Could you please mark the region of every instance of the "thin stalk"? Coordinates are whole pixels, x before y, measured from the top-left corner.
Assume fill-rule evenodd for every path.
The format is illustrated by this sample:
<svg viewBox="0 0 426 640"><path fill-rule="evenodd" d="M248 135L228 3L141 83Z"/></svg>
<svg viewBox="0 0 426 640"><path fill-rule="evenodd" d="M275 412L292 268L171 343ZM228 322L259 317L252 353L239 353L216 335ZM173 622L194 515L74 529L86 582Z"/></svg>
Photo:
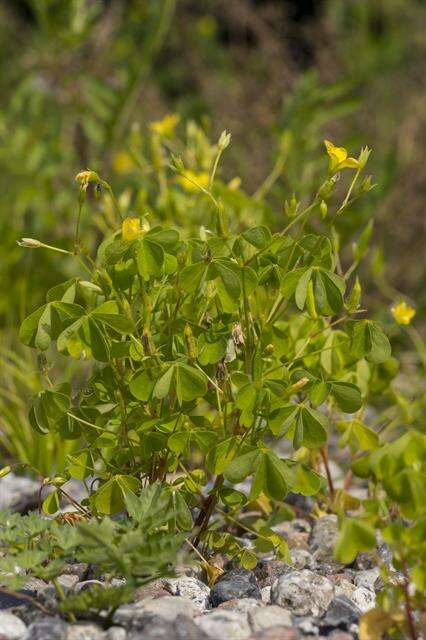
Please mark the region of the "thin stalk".
<svg viewBox="0 0 426 640"><path fill-rule="evenodd" d="M345 198L342 204L336 213L340 214L348 204L350 196L357 181L359 176L362 169L358 168L351 183Z"/></svg>
<svg viewBox="0 0 426 640"><path fill-rule="evenodd" d="M58 596L58 600L63 603L66 599L66 597L62 587L57 578L53 578L52 581L53 584ZM72 613L68 613L67 615L70 621L72 622L76 622L76 618L74 614Z"/></svg>
<svg viewBox="0 0 426 640"><path fill-rule="evenodd" d="M84 200L81 198L79 198L79 201L77 217L75 232L74 245L74 253L76 256L79 252L79 238L80 224L82 211L84 203ZM85 192L81 192L79 193L83 193Z"/></svg>
<svg viewBox="0 0 426 640"><path fill-rule="evenodd" d="M407 565L405 560L403 560L402 565L404 580L403 588L405 609L410 636L411 640L418 640L418 636L417 634L411 602L409 591L409 577L408 572Z"/></svg>
<svg viewBox="0 0 426 640"><path fill-rule="evenodd" d="M334 486L328 462L328 453L326 448L322 447L319 451L325 468L329 490L330 496L332 500L334 497L335 489L334 491Z"/></svg>

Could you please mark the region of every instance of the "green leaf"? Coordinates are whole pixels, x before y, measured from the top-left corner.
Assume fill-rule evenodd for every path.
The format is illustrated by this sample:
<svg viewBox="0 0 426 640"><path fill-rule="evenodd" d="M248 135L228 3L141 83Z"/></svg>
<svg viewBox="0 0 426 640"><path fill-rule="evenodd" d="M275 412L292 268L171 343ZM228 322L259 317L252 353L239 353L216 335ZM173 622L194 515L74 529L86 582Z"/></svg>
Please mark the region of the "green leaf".
<svg viewBox="0 0 426 640"><path fill-rule="evenodd" d="M234 459L224 470L223 474L227 480L234 484L241 482L252 473L261 455L260 451L257 448Z"/></svg>
<svg viewBox="0 0 426 640"><path fill-rule="evenodd" d="M201 371L185 363L178 363L174 366L175 372L175 380L176 392L180 405L184 401L191 401L197 398L202 397L207 393L207 378Z"/></svg>
<svg viewBox="0 0 426 640"><path fill-rule="evenodd" d="M370 322L371 349L366 359L375 364L381 363L387 360L391 357L391 346L389 340L378 323L374 322Z"/></svg>
<svg viewBox="0 0 426 640"><path fill-rule="evenodd" d="M75 298L77 278L71 278L65 282L55 286L48 291L46 297L46 302L61 301L67 303L73 303Z"/></svg>
<svg viewBox="0 0 426 640"><path fill-rule="evenodd" d="M342 421L337 424L339 431L343 431L343 434L339 441L339 446L342 447L348 444L352 452L355 452L360 449L366 451L375 450L379 444L379 439L378 434L358 420L351 420L349 421Z"/></svg>
<svg viewBox="0 0 426 640"><path fill-rule="evenodd" d="M98 325L97 321L89 315L78 320L62 332L58 338L57 345L59 351L67 354L77 359L87 359L93 356L97 360L101 362L108 362L109 358L109 346L102 328Z"/></svg>
<svg viewBox="0 0 426 640"><path fill-rule="evenodd" d="M348 564L354 561L358 553L362 551L368 551L372 549L376 546L376 541L374 529L358 519L345 518L341 526L334 554L337 561Z"/></svg>
<svg viewBox="0 0 426 640"><path fill-rule="evenodd" d="M285 477L285 464L279 459L277 455L270 451L266 451L261 454L256 462L255 470L249 497L252 500L258 497L262 492L269 498L282 501L287 493L287 485Z"/></svg>
<svg viewBox="0 0 426 640"><path fill-rule="evenodd" d="M100 487L91 498L96 509L99 513L109 515L122 511L125 505L125 495L130 492L135 493L140 487L140 483L138 479L127 475L116 475L104 483Z"/></svg>
<svg viewBox="0 0 426 640"><path fill-rule="evenodd" d="M301 310L303 310L306 301L308 285L312 275L312 268L308 268L299 279L295 291L295 300L297 307Z"/></svg>
<svg viewBox="0 0 426 640"><path fill-rule="evenodd" d="M343 306L343 296L345 289L345 284L344 279L329 271L320 269L315 273L314 284L314 296L316 308L319 314L327 316L337 314Z"/></svg>
<svg viewBox="0 0 426 640"><path fill-rule="evenodd" d="M60 496L58 490L54 490L43 500L42 507L43 512L50 515L54 515L56 513L60 510Z"/></svg>
<svg viewBox="0 0 426 640"><path fill-rule="evenodd" d="M271 431L275 436L284 436L288 431L298 415L299 407L296 405L288 405L286 406L274 411L270 413L268 424Z"/></svg>
<svg viewBox="0 0 426 640"><path fill-rule="evenodd" d="M250 244L258 249L262 249L271 242L271 233L268 227L262 226L258 227L252 228L245 231L241 234L244 239Z"/></svg>
<svg viewBox="0 0 426 640"><path fill-rule="evenodd" d="M137 372L133 377L129 384L129 389L133 396L139 400L146 402L150 399L154 388L156 384L155 378L152 375L148 370L144 369L144 370Z"/></svg>
<svg viewBox="0 0 426 640"><path fill-rule="evenodd" d="M226 262L225 260L215 260L214 266L219 275L227 294L235 301L239 300L241 292L240 280L238 276L238 268L230 262Z"/></svg>
<svg viewBox="0 0 426 640"><path fill-rule="evenodd" d="M198 360L201 365L205 366L209 364L215 364L225 356L227 343L225 339L221 339L214 341L208 341L202 333L198 341Z"/></svg>
<svg viewBox="0 0 426 640"><path fill-rule="evenodd" d="M43 350L46 350L50 345L52 340L55 340L61 332L78 318L84 315L84 309L78 305L62 302L49 302L26 318L23 322L20 329L20 339L25 345Z"/></svg>
<svg viewBox="0 0 426 640"><path fill-rule="evenodd" d="M165 373L157 380L153 389L153 396L160 399L165 397L169 393L174 373L174 366L169 366Z"/></svg>
<svg viewBox="0 0 426 640"><path fill-rule="evenodd" d="M194 293L199 287L202 280L205 275L207 268L207 263L203 261L196 262L186 267L181 271L180 276L180 286L185 293Z"/></svg>
<svg viewBox="0 0 426 640"><path fill-rule="evenodd" d="M375 364L378 364L387 360L391 357L391 347L387 337L378 323L368 320L354 321L351 326L351 354L358 358L366 356L367 360Z"/></svg>
<svg viewBox="0 0 426 640"><path fill-rule="evenodd" d="M160 244L152 240L148 236L138 241L136 251L136 261L139 273L146 282L152 277L161 277L164 260L164 251Z"/></svg>
<svg viewBox="0 0 426 640"><path fill-rule="evenodd" d="M92 311L90 315L98 322L109 327L122 334L126 334L131 333L134 329L133 323L130 319L119 313L118 306L115 301L108 301L103 304Z"/></svg>
<svg viewBox="0 0 426 640"><path fill-rule="evenodd" d="M296 449L300 448L302 446L309 448L316 448L322 446L327 441L326 428L326 419L324 415L314 410L307 407L301 407L297 419L293 442Z"/></svg>
<svg viewBox="0 0 426 640"><path fill-rule="evenodd" d="M60 422L66 415L70 407L69 384L60 385L55 389L51 389L39 392L35 399L29 415L29 419L32 426L40 433L45 434L58 428Z"/></svg>
<svg viewBox="0 0 426 640"><path fill-rule="evenodd" d="M208 452L205 462L209 471L214 474L222 474L234 457L238 448L238 444L235 437L231 437L219 443L218 445Z"/></svg>
<svg viewBox="0 0 426 640"><path fill-rule="evenodd" d="M341 410L347 413L353 413L359 410L362 405L362 399L360 389L355 384L338 381L340 382L331 382L331 393L335 398L338 405Z"/></svg>

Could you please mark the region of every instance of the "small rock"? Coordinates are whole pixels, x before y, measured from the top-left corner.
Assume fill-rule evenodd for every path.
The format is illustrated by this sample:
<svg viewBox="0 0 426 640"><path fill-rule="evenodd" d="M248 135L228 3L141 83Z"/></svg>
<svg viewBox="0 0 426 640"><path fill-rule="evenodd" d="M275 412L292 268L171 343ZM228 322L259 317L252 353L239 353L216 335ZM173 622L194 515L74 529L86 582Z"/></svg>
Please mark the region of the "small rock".
<svg viewBox="0 0 426 640"><path fill-rule="evenodd" d="M321 624L322 629L324 627L328 630L335 628L339 628L343 630L347 630L351 624L358 622L362 612L352 601L345 596L338 596L333 599Z"/></svg>
<svg viewBox="0 0 426 640"><path fill-rule="evenodd" d="M292 627L293 623L292 619L291 612L277 605L273 605L254 609L248 612L248 620L254 632L257 632L267 628L279 626L288 627Z"/></svg>
<svg viewBox="0 0 426 640"><path fill-rule="evenodd" d="M300 637L300 632L295 628L291 628L283 627L277 626L279 627L272 627L268 629L261 630L254 635L251 640L298 640ZM317 638L314 640L318 640Z"/></svg>
<svg viewBox="0 0 426 640"><path fill-rule="evenodd" d="M221 603L231 599L250 598L254 598L261 599L260 590L254 573L250 571L236 569L228 572L215 583L210 592L210 600L213 607L217 607Z"/></svg>
<svg viewBox="0 0 426 640"><path fill-rule="evenodd" d="M304 549L295 548L290 550L291 561L291 565L289 566L289 570L301 570L305 568L313 569L313 559L311 554Z"/></svg>
<svg viewBox="0 0 426 640"><path fill-rule="evenodd" d="M291 521L285 521L273 526L272 528L274 532L280 535L286 539L289 548L294 549L300 549L309 550L309 543L308 545L311 529L311 524L306 520L297 518Z"/></svg>
<svg viewBox="0 0 426 640"><path fill-rule="evenodd" d="M376 590L375 589L375 584L377 579L380 575L380 572L378 568L372 568L372 569L361 571L357 573L354 578L354 582L357 587L364 587L372 591Z"/></svg>
<svg viewBox="0 0 426 640"><path fill-rule="evenodd" d="M210 640L210 637L194 624L192 620L183 616L179 616L172 622L160 618L153 621L148 621L143 630L133 631L125 638L128 640Z"/></svg>
<svg viewBox="0 0 426 640"><path fill-rule="evenodd" d="M180 596L172 596L168 595L157 599L152 598L129 604L121 605L114 614L113 619L114 624L132 628L138 628L145 625L147 620L154 618L160 618L172 623L180 614L187 617L193 617L199 613L199 610L193 602Z"/></svg>
<svg viewBox="0 0 426 640"><path fill-rule="evenodd" d="M338 596L344 596L351 599L353 593L356 589L355 585L347 580L343 579L336 582L334 587L335 595Z"/></svg>
<svg viewBox="0 0 426 640"><path fill-rule="evenodd" d="M210 595L210 588L202 582L194 577L184 576L178 578L164 579L164 588L173 595L178 596L182 596L190 600L202 611L208 608L210 603L209 599Z"/></svg>
<svg viewBox="0 0 426 640"><path fill-rule="evenodd" d="M245 640L249 638L251 634L251 630L247 620L247 616L243 614L233 611L217 610L209 612L199 617L194 620L195 624L212 640L216 640L220 639L227 640Z"/></svg>
<svg viewBox="0 0 426 640"><path fill-rule="evenodd" d="M62 574L77 575L81 582L87 575L89 571L89 566L87 563L79 562L73 563L67 563L63 565L62 570Z"/></svg>
<svg viewBox="0 0 426 640"><path fill-rule="evenodd" d="M313 527L309 542L311 550L314 552L314 556L317 561L323 561L332 559L334 547L337 540L338 530L338 519L336 515L330 514L318 518Z"/></svg>
<svg viewBox="0 0 426 640"><path fill-rule="evenodd" d="M261 599L264 604L270 604L271 600L271 586L266 586L261 589Z"/></svg>
<svg viewBox="0 0 426 640"><path fill-rule="evenodd" d="M333 585L329 580L306 569L301 571L294 571L282 576L272 585L271 600L274 603L289 609L296 615L302 616L311 615L318 616L323 614L327 609L334 595L334 590Z"/></svg>
<svg viewBox="0 0 426 640"><path fill-rule="evenodd" d="M260 563L261 568L255 568L255 574L258 580L260 587L271 586L274 581L280 576L292 570L292 569L288 564L278 560L265 560Z"/></svg>
<svg viewBox="0 0 426 640"><path fill-rule="evenodd" d="M33 480L10 473L10 474L0 479L0 510L5 510L9 509L18 512L24 512L38 504L38 495L40 487L39 483Z"/></svg>
<svg viewBox="0 0 426 640"><path fill-rule="evenodd" d="M315 618L309 617L304 618L294 618L295 625L305 636L308 635L315 637L319 635L319 631L318 620Z"/></svg>
<svg viewBox="0 0 426 640"><path fill-rule="evenodd" d="M0 636L4 636L4 640L21 640L24 636L27 630L27 627L23 621L15 615L11 613L7 612L0 611Z"/></svg>
<svg viewBox="0 0 426 640"><path fill-rule="evenodd" d="M25 635L23 640L67 640L67 625L63 621L56 619L50 619L34 623L29 627L26 635Z"/></svg>
<svg viewBox="0 0 426 640"><path fill-rule="evenodd" d="M66 640L103 640L105 636L101 628L94 624L80 623L82 624L72 624L67 627L66 636Z"/></svg>
<svg viewBox="0 0 426 640"><path fill-rule="evenodd" d="M376 601L376 597L374 592L364 587L358 587L352 594L350 598L352 602L356 604L363 613L364 613L375 607Z"/></svg>
<svg viewBox="0 0 426 640"><path fill-rule="evenodd" d="M62 587L65 592L69 591L75 588L77 584L85 584L79 581L79 576L74 574L61 574L57 579L59 583Z"/></svg>
<svg viewBox="0 0 426 640"><path fill-rule="evenodd" d="M234 599L226 601L218 605L218 609L222 610L235 611L241 613L247 613L252 610L256 608L264 608L264 604L261 600L252 598L243 598L241 599Z"/></svg>
<svg viewBox="0 0 426 640"><path fill-rule="evenodd" d="M171 594L164 587L164 583L163 579L158 579L138 589L135 594L135 601L140 601L151 598L157 598L169 595Z"/></svg>
<svg viewBox="0 0 426 640"><path fill-rule="evenodd" d="M354 636L351 634L343 631L337 630L339 631L334 631L329 635L328 636L329 639L336 640L353 640Z"/></svg>
<svg viewBox="0 0 426 640"><path fill-rule="evenodd" d="M105 636L105 640L126 640L126 635L127 637L126 631L122 627L114 626L108 629Z"/></svg>

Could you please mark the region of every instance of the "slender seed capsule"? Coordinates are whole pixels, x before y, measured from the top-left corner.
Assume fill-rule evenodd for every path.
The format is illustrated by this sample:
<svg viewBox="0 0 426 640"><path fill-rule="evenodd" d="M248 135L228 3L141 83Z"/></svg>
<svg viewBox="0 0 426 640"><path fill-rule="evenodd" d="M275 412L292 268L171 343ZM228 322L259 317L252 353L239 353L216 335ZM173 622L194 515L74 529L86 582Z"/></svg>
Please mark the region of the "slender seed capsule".
<svg viewBox="0 0 426 640"><path fill-rule="evenodd" d="M197 349L195 340L193 334L192 330L189 324L186 324L184 330L184 335L188 356L190 360L195 360L197 357Z"/></svg>
<svg viewBox="0 0 426 640"><path fill-rule="evenodd" d="M308 284L307 290L307 294L306 303L308 312L311 318L316 319L318 318L317 310L316 309L314 293L312 280L310 280Z"/></svg>

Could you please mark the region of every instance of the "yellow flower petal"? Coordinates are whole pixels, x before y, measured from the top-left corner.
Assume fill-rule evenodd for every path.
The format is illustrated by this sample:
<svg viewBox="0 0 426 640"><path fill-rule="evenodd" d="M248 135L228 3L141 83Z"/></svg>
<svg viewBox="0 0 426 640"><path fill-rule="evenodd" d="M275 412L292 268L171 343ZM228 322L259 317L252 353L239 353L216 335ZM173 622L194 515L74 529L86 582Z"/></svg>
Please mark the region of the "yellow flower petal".
<svg viewBox="0 0 426 640"><path fill-rule="evenodd" d="M207 189L209 185L210 175L206 172L201 172L197 173L193 171L188 169L183 175L177 177L177 182L183 187L186 192L193 193L199 191L198 185L203 188Z"/></svg>
<svg viewBox="0 0 426 640"><path fill-rule="evenodd" d="M151 130L163 136L168 137L172 136L175 128L179 122L180 118L177 114L168 114L161 120L152 122L150 125Z"/></svg>
<svg viewBox="0 0 426 640"><path fill-rule="evenodd" d="M141 222L139 218L125 218L122 223L122 239L124 240L131 241L139 237L143 232L141 228Z"/></svg>
<svg viewBox="0 0 426 640"><path fill-rule="evenodd" d="M344 162L347 158L348 154L346 149L342 147L336 147L332 142L328 140L324 140L325 147L328 154L330 158L330 171L336 171L340 164Z"/></svg>
<svg viewBox="0 0 426 640"><path fill-rule="evenodd" d="M402 301L395 306L391 308L391 312L396 322L401 325L409 325L416 313L416 310L408 305L407 305L405 301Z"/></svg>
<svg viewBox="0 0 426 640"><path fill-rule="evenodd" d="M351 157L347 158L343 161L343 162L339 164L339 169L348 168L353 168L357 169L360 167L360 163L357 159Z"/></svg>

